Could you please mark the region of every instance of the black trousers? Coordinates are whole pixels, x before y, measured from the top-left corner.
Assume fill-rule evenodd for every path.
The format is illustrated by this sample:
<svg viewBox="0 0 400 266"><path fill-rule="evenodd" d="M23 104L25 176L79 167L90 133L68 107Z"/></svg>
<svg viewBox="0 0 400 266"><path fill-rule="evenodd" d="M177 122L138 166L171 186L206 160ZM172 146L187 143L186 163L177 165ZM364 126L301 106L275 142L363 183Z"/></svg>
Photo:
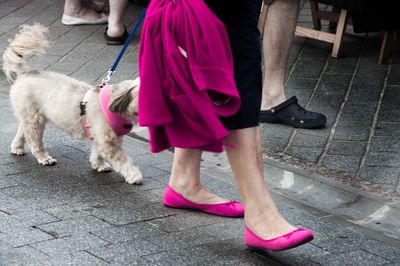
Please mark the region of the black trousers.
<svg viewBox="0 0 400 266"><path fill-rule="evenodd" d="M239 111L234 115L230 117L223 117L221 119L227 129L239 129L253 127L259 125L259 114L261 105L262 89L261 54L260 34L257 26L262 2L262 0L205 0L205 2L218 17L224 23L228 33L234 61L234 72L236 84L241 98L241 106Z"/></svg>

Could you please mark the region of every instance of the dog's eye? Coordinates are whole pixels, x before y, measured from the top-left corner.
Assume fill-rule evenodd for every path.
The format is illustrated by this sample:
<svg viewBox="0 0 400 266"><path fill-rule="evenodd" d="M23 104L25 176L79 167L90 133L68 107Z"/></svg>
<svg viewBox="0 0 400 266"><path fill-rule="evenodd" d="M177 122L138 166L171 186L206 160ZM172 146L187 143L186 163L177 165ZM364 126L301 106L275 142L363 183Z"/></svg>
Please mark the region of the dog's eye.
<svg viewBox="0 0 400 266"><path fill-rule="evenodd" d="M134 112L134 115L137 116L138 116L138 112Z"/></svg>

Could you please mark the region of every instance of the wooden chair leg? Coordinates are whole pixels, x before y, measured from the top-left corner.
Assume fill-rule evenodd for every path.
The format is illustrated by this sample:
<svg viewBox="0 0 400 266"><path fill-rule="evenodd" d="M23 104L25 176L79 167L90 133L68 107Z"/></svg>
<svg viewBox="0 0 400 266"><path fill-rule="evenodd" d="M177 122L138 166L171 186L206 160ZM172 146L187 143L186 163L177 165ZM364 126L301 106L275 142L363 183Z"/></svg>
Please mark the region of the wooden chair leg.
<svg viewBox="0 0 400 266"><path fill-rule="evenodd" d="M391 45L395 38L395 31L385 31L384 34L382 43L379 56L378 62L379 64L383 64L386 63L391 53Z"/></svg>
<svg viewBox="0 0 400 266"><path fill-rule="evenodd" d="M318 8L318 3L315 1L310 1L311 11L313 24L313 28L316 30L321 30L321 21L318 15L319 7Z"/></svg>
<svg viewBox="0 0 400 266"><path fill-rule="evenodd" d="M260 36L261 40L263 39L264 35L265 25L268 11L269 5L263 5L260 16L258 26L260 32Z"/></svg>
<svg viewBox="0 0 400 266"><path fill-rule="evenodd" d="M335 38L331 57L337 58L341 47L344 33L346 29L347 22L348 16L347 10L342 9L340 13L339 19L335 36Z"/></svg>
<svg viewBox="0 0 400 266"><path fill-rule="evenodd" d="M332 32L336 31L337 23L338 22L333 21L329 21L329 25L328 29ZM332 13L335 13L340 14L341 9L336 7L332 7Z"/></svg>

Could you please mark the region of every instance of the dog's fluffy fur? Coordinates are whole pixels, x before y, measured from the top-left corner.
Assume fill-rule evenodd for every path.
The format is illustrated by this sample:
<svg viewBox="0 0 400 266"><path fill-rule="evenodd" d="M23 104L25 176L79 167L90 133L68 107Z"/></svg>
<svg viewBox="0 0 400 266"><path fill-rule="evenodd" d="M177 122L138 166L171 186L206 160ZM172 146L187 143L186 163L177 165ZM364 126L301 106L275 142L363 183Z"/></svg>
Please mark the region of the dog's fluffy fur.
<svg viewBox="0 0 400 266"><path fill-rule="evenodd" d="M99 88L58 73L47 71L30 69L23 57L30 55L40 55L45 53L44 49L49 45L46 38L47 28L36 24L32 26L25 25L10 43L3 55L3 70L8 80L12 84L10 92L11 103L19 123L18 131L11 145L11 153L17 155L24 155L24 145L26 141L30 145L32 153L41 165L52 165L56 163L55 159L50 156L43 146L42 139L46 122L49 121L79 139L88 139L81 121L80 110L80 103L88 90L93 90L89 95L86 107L86 114L91 127L93 138L90 160L92 168L99 172L110 171L112 166L117 172L121 173L129 184L140 184L143 178L139 169L132 164L131 160L122 149L122 139L116 135L106 121L101 109L99 98ZM133 117L137 114L137 96L139 84L139 79L123 81L112 86L112 98L110 102L110 110L123 113L128 116Z"/></svg>

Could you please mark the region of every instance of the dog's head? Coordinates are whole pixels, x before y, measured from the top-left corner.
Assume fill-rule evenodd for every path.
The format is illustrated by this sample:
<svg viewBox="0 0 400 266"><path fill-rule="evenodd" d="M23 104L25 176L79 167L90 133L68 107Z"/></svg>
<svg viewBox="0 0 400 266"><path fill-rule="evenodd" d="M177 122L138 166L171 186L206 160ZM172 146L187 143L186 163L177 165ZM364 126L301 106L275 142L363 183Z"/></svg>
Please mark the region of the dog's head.
<svg viewBox="0 0 400 266"><path fill-rule="evenodd" d="M140 82L139 78L132 80L126 80L116 84L111 85L111 98L109 106L109 110L112 112L116 112L121 113L129 117L133 118L135 123L137 122L138 108L138 94Z"/></svg>

